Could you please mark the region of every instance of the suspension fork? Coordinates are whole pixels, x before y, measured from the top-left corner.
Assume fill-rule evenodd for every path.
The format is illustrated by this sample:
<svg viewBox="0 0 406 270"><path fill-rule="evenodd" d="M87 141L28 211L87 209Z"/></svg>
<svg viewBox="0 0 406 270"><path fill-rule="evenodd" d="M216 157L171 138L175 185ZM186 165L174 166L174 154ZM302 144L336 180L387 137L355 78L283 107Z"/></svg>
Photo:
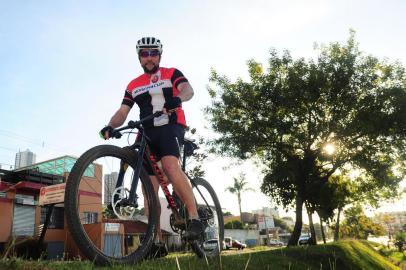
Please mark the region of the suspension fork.
<svg viewBox="0 0 406 270"><path fill-rule="evenodd" d="M135 170L132 177L130 195L128 201L129 202L135 204L133 205L137 205L137 201L138 197L136 193L136 190L138 186L139 178L142 166L144 152L145 152L146 145L146 141L145 136L141 136L141 139L140 146L138 147L135 144L128 148L132 151L135 151L136 148L138 148L137 160L137 162ZM123 186L124 176L129 164L122 161L120 163L120 168L116 184L116 189L119 187ZM115 203L119 198L118 195L115 195L114 199Z"/></svg>
<svg viewBox="0 0 406 270"><path fill-rule="evenodd" d="M130 190L129 201L135 203L138 198L136 192L138 185L140 173L143 165L143 159L146 146L146 138L143 133L143 130L140 130L141 134L141 138L140 147L137 156L137 164L134 172Z"/></svg>

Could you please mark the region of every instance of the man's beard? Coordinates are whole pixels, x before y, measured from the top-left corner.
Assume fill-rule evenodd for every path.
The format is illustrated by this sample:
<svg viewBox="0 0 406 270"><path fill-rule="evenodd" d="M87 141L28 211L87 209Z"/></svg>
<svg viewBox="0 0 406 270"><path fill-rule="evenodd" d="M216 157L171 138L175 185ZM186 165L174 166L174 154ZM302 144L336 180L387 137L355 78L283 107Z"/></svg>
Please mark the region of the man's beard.
<svg viewBox="0 0 406 270"><path fill-rule="evenodd" d="M153 64L153 68L151 70L147 69L146 64L142 66L143 69L145 73L149 74L153 74L157 72L159 68L159 65L157 65Z"/></svg>

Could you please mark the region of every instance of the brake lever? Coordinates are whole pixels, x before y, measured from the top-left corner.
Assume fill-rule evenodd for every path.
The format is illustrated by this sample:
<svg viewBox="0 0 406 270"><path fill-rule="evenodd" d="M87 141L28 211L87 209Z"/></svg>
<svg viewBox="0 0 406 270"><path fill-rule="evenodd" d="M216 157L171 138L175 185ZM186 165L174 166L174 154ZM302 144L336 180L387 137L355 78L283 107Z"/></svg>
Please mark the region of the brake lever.
<svg viewBox="0 0 406 270"><path fill-rule="evenodd" d="M118 139L120 139L122 137L122 133L118 131L113 131L111 135L111 137Z"/></svg>

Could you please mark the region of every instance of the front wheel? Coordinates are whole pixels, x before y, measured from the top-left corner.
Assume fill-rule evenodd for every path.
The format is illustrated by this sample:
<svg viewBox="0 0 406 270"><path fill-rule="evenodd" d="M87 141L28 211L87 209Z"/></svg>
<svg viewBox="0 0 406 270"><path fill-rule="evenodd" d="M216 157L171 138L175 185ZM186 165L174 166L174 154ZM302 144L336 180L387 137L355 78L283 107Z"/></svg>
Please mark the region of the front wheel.
<svg viewBox="0 0 406 270"><path fill-rule="evenodd" d="M65 197L65 213L69 230L82 255L99 265L105 265L119 263L133 264L142 260L149 250L153 242L156 223L156 215L147 215L147 209L156 209L156 200L150 180L146 172L142 169L139 179L134 179L134 172L137 165L137 156L135 151L110 145L102 145L90 149L79 158L71 170L66 184ZM133 201L129 200L129 193L132 182L138 183L136 191L137 200ZM117 182L122 184L116 188Z"/></svg>
<svg viewBox="0 0 406 270"><path fill-rule="evenodd" d="M197 208L200 220L205 226L204 234L200 240L192 242L191 246L193 250L198 257L202 257L206 256L210 257L217 256L223 248L224 242L224 223L221 206L217 196L211 185L205 180L201 178L197 178L192 180L191 179L193 193L197 204Z"/></svg>

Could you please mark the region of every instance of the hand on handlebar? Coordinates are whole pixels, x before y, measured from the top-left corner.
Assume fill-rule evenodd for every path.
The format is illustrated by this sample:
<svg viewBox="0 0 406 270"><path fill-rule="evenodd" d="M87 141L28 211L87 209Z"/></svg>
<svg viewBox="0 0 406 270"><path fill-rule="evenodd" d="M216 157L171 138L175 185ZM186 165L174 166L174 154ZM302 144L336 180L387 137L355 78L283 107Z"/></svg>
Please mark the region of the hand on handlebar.
<svg viewBox="0 0 406 270"><path fill-rule="evenodd" d="M111 136L111 133L115 130L110 126L105 126L105 127L101 129L99 133L100 137L104 139L104 140L108 140Z"/></svg>
<svg viewBox="0 0 406 270"><path fill-rule="evenodd" d="M133 121L129 121L127 126L126 126L119 128L114 129L113 127L109 125L100 130L99 134L101 138L105 139L106 140L110 138L114 138L118 139L122 137L122 133L121 132L125 130L137 128L139 129L143 123L156 117L160 116L164 113L169 113L176 110L176 108L173 110L166 111L168 110L163 109L163 111L157 111L154 113L140 120L135 122Z"/></svg>

